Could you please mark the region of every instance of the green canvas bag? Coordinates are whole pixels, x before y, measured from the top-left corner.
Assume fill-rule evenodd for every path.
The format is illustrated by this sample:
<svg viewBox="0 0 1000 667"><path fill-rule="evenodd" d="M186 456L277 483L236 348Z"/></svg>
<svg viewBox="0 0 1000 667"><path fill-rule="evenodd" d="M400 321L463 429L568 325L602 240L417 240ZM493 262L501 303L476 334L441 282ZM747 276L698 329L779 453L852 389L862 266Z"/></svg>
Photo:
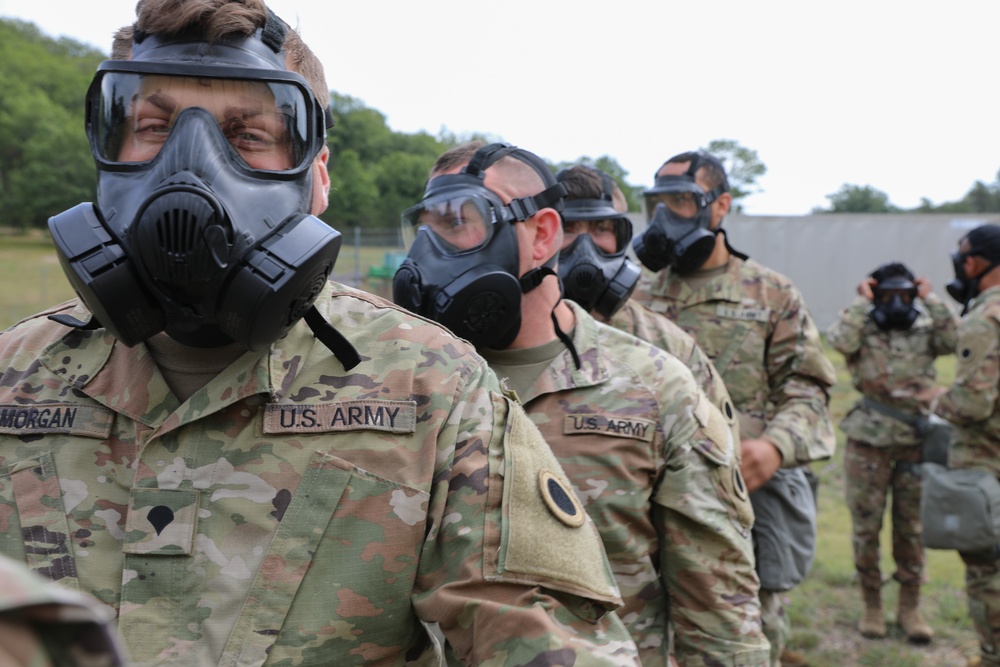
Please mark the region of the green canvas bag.
<svg viewBox="0 0 1000 667"><path fill-rule="evenodd" d="M920 465L922 478L921 503L921 520L923 525L922 542L927 548L966 551L976 551L992 547L1000 542L1000 482L992 472L983 468L949 469L936 463L925 463Z"/></svg>

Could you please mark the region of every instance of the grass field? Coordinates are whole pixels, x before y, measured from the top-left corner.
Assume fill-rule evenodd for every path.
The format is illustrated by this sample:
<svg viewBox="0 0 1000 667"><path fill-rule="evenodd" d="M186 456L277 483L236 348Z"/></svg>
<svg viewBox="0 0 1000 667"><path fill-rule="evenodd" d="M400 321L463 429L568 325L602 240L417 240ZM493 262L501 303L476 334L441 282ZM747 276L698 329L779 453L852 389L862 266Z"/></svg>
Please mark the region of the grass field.
<svg viewBox="0 0 1000 667"><path fill-rule="evenodd" d="M844 500L843 435L838 431L838 451L831 461L812 466L821 478L819 509L819 541L814 568L805 582L789 594L793 633L791 646L808 655L811 667L915 667L964 666L967 657L978 654L978 641L966 608L964 588L964 566L956 552L927 550L926 582L923 588L922 611L936 633L934 642L923 647L909 645L895 623L895 609L899 585L890 579L882 590L890 636L881 640L864 639L856 630L861 610L860 590L854 574L851 540L851 520ZM853 389L841 355L828 348L827 352L837 371L839 381L832 394L831 412L836 424L859 396ZM885 579L894 572L890 539L891 520L887 512L882 533L882 571ZM939 381L946 385L954 378L954 356L938 359Z"/></svg>
<svg viewBox="0 0 1000 667"><path fill-rule="evenodd" d="M843 437L838 431L838 452L830 461L813 466L821 478L819 516L819 546L813 570L808 579L788 596L793 632L791 647L808 654L812 667L930 667L964 665L966 657L977 654L977 638L967 613L963 579L964 566L955 552L928 551L927 582L924 588L923 611L936 632L935 640L927 647L908 646L893 620L898 587L892 580L885 585L884 594L891 635L884 640L864 640L855 629L861 610L860 594L853 572L850 517L844 502ZM71 298L73 294L46 236L0 236L0 279L7 289L0 290L0 330L48 305ZM370 267L383 265L386 253L398 249L363 247L358 250L345 244L335 270L339 281L350 282L360 277L361 287L388 297L389 285L385 279L369 278ZM836 423L857 398L840 355L827 350L838 372L838 383L832 395L831 412ZM883 532L883 573L887 576L893 572L888 536L890 519L887 515ZM939 360L940 381L947 384L954 375L953 357Z"/></svg>

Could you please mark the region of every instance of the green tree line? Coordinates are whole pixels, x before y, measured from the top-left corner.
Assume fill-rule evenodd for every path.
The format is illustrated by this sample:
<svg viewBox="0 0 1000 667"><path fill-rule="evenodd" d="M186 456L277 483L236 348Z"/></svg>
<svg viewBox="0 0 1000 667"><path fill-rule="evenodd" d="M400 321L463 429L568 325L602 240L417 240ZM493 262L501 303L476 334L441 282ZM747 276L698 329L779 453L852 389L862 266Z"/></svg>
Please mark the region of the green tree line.
<svg viewBox="0 0 1000 667"><path fill-rule="evenodd" d="M95 197L96 171L83 124L85 97L97 65L108 56L71 39L53 39L43 34L33 23L0 18L0 90L4 91L0 99L0 226L13 229L44 228L50 216ZM483 134L457 136L444 130L438 137L424 132L409 134L390 130L384 114L345 94L330 92L331 106L336 126L329 132L331 205L322 218L339 229L361 224L368 229L397 230L400 212L420 200L433 161L441 152L470 139L500 140ZM641 189L626 182L627 172L609 155L595 159L581 158L583 162L602 168L616 179L634 208L638 209ZM554 171L569 164L549 165Z"/></svg>
<svg viewBox="0 0 1000 667"><path fill-rule="evenodd" d="M924 213L1000 213L1000 170L991 184L977 181L960 200L936 205L926 198L922 198L920 206L910 209L901 208L892 204L887 193L869 185L844 184L838 191L826 196L830 203L830 208L814 208L813 213L901 213L905 212Z"/></svg>
<svg viewBox="0 0 1000 667"><path fill-rule="evenodd" d="M107 57L103 52L67 38L53 39L42 33L33 23L0 18L0 137L0 226L10 229L44 228L50 216L95 197L96 172L83 122L85 96L97 65ZM331 91L330 96L335 125L329 133L331 190L331 205L322 218L340 230L353 226L390 230L397 230L400 212L420 200L433 161L443 151L469 139L500 140L484 133L458 137L444 129L437 137L424 132L408 134L391 130L383 113L348 95ZM757 153L731 139L717 139L703 148L721 158L727 169L737 212L745 198L760 191L756 182L767 170ZM871 186L846 185L828 197L832 206L813 212L887 212L902 211L890 203L887 195ZM1000 173L990 185L977 181L962 200L935 206L926 199L914 212L1000 212ZM611 156L607 155L548 165L555 171L579 162L607 171L623 190L631 210L640 211L643 186L629 183L627 171Z"/></svg>

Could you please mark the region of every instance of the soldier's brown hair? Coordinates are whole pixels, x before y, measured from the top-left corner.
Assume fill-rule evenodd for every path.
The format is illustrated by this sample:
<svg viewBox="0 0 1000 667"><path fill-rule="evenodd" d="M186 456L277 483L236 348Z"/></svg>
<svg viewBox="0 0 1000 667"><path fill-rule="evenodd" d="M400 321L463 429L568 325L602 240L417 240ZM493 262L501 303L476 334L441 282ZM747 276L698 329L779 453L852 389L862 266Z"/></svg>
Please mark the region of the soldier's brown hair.
<svg viewBox="0 0 1000 667"><path fill-rule="evenodd" d="M606 175L602 171L590 166L579 164L563 170L559 177L567 191L566 200L591 199L600 199L604 193L603 175ZM624 213L629 209L623 193L617 183L611 178L611 194L614 207L616 211Z"/></svg>
<svg viewBox="0 0 1000 667"><path fill-rule="evenodd" d="M704 152L689 151L674 156L665 161L657 171L657 176L667 164L692 162L700 157L703 161L698 169L696 177L702 179L709 190L713 189L722 184L727 182L727 177L724 166L716 157Z"/></svg>
<svg viewBox="0 0 1000 667"><path fill-rule="evenodd" d="M262 0L139 0L136 9L137 20L134 26L121 27L115 34L112 46L111 59L128 60L132 55L133 34L135 29L152 34L174 35L187 30L199 32L207 42L217 42L230 35L250 35L264 26L268 18L268 8ZM324 108L329 105L329 95L322 64L294 29L288 28L283 46L288 69L303 75Z"/></svg>

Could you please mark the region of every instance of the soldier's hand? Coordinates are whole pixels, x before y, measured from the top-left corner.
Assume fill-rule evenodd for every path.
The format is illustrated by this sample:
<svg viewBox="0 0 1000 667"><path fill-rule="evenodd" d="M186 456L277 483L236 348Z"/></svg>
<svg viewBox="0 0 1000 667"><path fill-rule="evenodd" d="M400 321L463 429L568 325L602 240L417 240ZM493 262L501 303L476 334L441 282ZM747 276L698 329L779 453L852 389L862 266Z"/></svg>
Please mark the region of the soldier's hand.
<svg viewBox="0 0 1000 667"><path fill-rule="evenodd" d="M930 281L923 277L919 277L914 282L914 284L917 288L917 296L924 300L931 291L932 287Z"/></svg>
<svg viewBox="0 0 1000 667"><path fill-rule="evenodd" d="M766 440L758 439L741 440L742 461L741 472L748 491L752 492L764 485L782 465L782 455L775 445Z"/></svg>
<svg viewBox="0 0 1000 667"><path fill-rule="evenodd" d="M868 278L860 283L857 288L857 293L866 299L870 300L874 298L873 287L877 285L877 281L871 278Z"/></svg>

